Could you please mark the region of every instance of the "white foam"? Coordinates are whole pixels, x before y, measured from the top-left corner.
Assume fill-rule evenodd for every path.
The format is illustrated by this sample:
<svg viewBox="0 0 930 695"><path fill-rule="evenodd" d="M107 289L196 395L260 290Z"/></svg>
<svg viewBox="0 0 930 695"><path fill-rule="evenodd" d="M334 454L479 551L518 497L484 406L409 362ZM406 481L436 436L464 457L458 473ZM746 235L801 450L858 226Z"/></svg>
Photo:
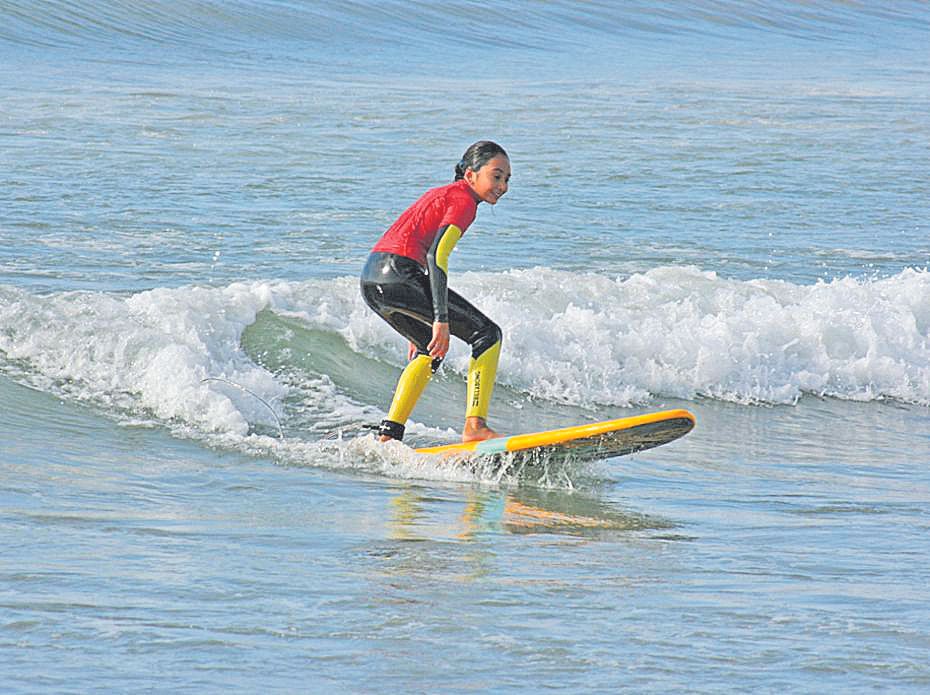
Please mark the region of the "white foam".
<svg viewBox="0 0 930 695"><path fill-rule="evenodd" d="M804 393L867 401L887 397L930 406L930 273L912 269L884 279L839 279L806 286L771 280L735 281L693 268L666 267L626 277L613 278L540 268L499 273L466 273L455 276L452 284L498 322L506 334L499 380L533 397L572 404L627 405L652 399L709 397L742 403L793 403ZM127 417L148 417L202 431L246 437L255 423L275 426L262 402L211 378L229 379L273 405L279 415L292 385L253 362L240 347L241 335L263 308L298 317L311 328L340 333L353 351L403 365L405 342L361 302L354 277L332 281L236 283L222 288L157 289L128 296L93 293L33 294L0 286L0 350L5 356L5 372L19 368L31 384L118 411ZM335 421L378 412L373 404L354 402L322 374L320 384L308 383L305 396L316 400L306 411ZM455 343L445 368L465 374L469 355L465 344Z"/></svg>
<svg viewBox="0 0 930 695"><path fill-rule="evenodd" d="M250 421L268 419L260 403L245 396L235 402L220 383L202 381L213 376L229 379L273 402L286 391L269 373L252 363L239 348L240 334L267 302L267 291L261 286L234 285L221 289L184 288L177 290L158 289L126 297L95 293L64 293L38 297L4 287L0 315L0 348L8 358L27 363L34 384L109 407L135 413L146 412L161 420L192 424L206 431L248 432Z"/></svg>
<svg viewBox="0 0 930 695"><path fill-rule="evenodd" d="M665 267L627 277L611 278L540 268L496 274L466 273L454 278L456 287L502 326L505 336L499 380L539 398L576 404L630 405L656 396L690 399L703 396L743 403L792 403L805 393L857 400L889 398L930 405L930 273L913 269L885 279L841 279L804 286L773 280L736 281L691 267ZM351 343L362 351L383 352L391 346L391 333L366 314L355 311L344 329ZM467 351L459 345L446 362L462 373L467 367Z"/></svg>

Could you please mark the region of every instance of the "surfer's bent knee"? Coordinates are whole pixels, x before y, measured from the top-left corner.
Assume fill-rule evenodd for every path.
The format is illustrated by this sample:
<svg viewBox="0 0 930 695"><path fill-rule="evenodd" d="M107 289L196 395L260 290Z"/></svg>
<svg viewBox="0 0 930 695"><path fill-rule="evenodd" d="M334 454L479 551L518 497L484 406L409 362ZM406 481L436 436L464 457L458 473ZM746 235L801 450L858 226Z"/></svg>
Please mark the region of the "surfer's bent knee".
<svg viewBox="0 0 930 695"><path fill-rule="evenodd" d="M489 349L502 341L502 332L499 326L490 320L470 338L470 342L472 349L472 357L476 359Z"/></svg>
<svg viewBox="0 0 930 695"><path fill-rule="evenodd" d="M431 373L434 374L438 371L444 359L443 357L435 357L437 358L432 358L430 368L431 366ZM428 356L429 354L427 350L424 350L418 347L413 359L416 359L422 356Z"/></svg>

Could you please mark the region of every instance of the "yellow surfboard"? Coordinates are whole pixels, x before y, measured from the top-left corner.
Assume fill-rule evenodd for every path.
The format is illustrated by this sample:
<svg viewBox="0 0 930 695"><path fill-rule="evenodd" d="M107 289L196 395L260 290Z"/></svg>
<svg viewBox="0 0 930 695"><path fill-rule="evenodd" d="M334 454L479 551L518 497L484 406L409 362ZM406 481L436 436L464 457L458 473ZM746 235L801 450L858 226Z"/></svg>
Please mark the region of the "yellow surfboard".
<svg viewBox="0 0 930 695"><path fill-rule="evenodd" d="M417 453L445 455L466 458L498 457L507 454L513 454L520 459L547 461L558 460L586 461L604 459L633 453L668 443L688 433L695 426L695 418L688 410L678 409L534 433L515 435L477 442L461 443L415 449Z"/></svg>

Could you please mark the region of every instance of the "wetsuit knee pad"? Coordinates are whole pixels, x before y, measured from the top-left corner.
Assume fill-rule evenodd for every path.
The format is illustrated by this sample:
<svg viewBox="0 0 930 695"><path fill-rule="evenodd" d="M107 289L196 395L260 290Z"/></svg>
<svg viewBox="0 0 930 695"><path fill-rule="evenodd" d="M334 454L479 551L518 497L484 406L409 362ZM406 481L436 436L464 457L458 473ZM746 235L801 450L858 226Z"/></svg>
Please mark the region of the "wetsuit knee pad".
<svg viewBox="0 0 930 695"><path fill-rule="evenodd" d="M472 348L472 357L476 359L489 349L502 341L502 332L498 325L490 321L473 335L469 341Z"/></svg>

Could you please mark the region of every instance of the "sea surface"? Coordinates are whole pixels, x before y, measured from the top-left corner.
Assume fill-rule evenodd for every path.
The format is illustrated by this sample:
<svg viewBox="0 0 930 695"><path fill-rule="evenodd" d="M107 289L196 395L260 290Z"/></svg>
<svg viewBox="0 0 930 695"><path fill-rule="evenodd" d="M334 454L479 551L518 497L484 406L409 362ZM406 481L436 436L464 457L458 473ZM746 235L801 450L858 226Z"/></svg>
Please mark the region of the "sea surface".
<svg viewBox="0 0 930 695"><path fill-rule="evenodd" d="M930 8L925 2L634 0L630 2L189 0L0 2L0 689L5 693L445 692L714 693L928 692L930 684ZM506 335L490 424L512 434L680 407L694 412L698 426L687 437L654 450L592 464L545 464L530 470L472 471L376 442L364 425L382 419L406 354L404 342L362 304L356 280L369 248L395 217L427 188L448 182L465 147L485 137L499 141L512 156L512 188L496 207L483 206L451 259L450 283L498 322ZM467 348L456 343L407 427L413 446L454 441L462 425Z"/></svg>

